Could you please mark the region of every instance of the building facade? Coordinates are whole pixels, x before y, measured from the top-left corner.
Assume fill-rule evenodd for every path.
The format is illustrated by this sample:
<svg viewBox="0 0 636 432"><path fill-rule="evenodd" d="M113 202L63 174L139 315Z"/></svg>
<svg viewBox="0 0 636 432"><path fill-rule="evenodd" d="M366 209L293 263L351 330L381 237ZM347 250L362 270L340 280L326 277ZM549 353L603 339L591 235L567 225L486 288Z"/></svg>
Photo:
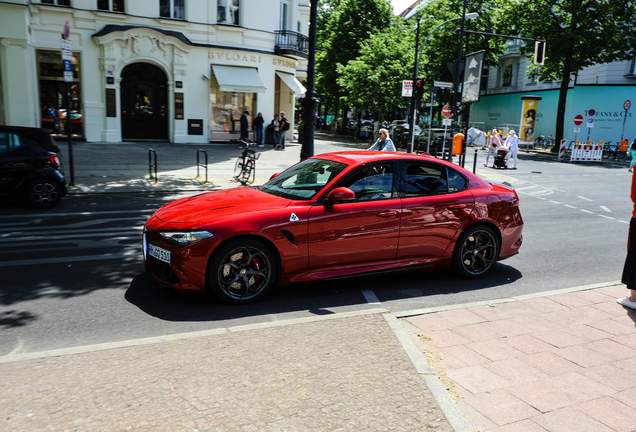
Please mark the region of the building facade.
<svg viewBox="0 0 636 432"><path fill-rule="evenodd" d="M584 142L589 138L592 142L606 141L619 142L622 135L631 141L636 140L636 115L633 108L625 111L624 106L626 99L636 104L636 80L635 59L630 60L590 66L571 77L566 104L564 137L568 142L578 139ZM518 131L521 123L522 109L522 97L537 96L541 98L538 102L534 135L555 136L557 109L561 81L539 81L536 75L529 73L531 64L529 60L520 53L520 41L508 42L506 54L500 57L498 67L490 67L484 75L487 84L482 86L480 101L472 106L470 121L472 125L484 130L513 128ZM580 114L586 120L577 133L573 119ZM591 128L586 127L590 110L596 111Z"/></svg>
<svg viewBox="0 0 636 432"><path fill-rule="evenodd" d="M299 82L306 77L307 37L309 22L309 0L1 0L0 5L0 124L47 127L60 136L67 136L67 114L70 118L73 137L93 142L122 142L141 139L199 143L239 138L239 115L248 110L251 119L260 111L268 122L276 112L285 111L292 122L296 98L306 91ZM66 21L69 25L72 57L66 83L64 77L65 65L62 59L61 41Z"/></svg>

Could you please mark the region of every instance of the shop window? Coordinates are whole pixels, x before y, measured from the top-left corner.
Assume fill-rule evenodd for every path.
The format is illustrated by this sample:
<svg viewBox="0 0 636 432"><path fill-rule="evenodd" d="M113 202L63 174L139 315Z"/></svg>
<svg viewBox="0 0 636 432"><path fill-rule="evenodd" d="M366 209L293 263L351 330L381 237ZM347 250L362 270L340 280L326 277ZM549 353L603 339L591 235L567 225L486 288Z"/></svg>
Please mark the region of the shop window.
<svg viewBox="0 0 636 432"><path fill-rule="evenodd" d="M166 18L180 19L181 20L185 19L184 6L184 0L160 0L160 16Z"/></svg>
<svg viewBox="0 0 636 432"><path fill-rule="evenodd" d="M239 15L240 6L239 4L240 0L217 0L217 21L220 23L225 23L235 25L239 25Z"/></svg>
<svg viewBox="0 0 636 432"><path fill-rule="evenodd" d="M97 0L97 9L100 10L116 12L125 12L124 0Z"/></svg>
<svg viewBox="0 0 636 432"><path fill-rule="evenodd" d="M257 93L222 92L220 87L213 73L211 74L210 105L211 112L210 121L210 139L236 139L240 134L240 116L245 110L250 113L249 119L251 124L252 118L255 114L257 98Z"/></svg>
<svg viewBox="0 0 636 432"><path fill-rule="evenodd" d="M627 75L632 76L636 75L636 57L634 58L632 58L629 64L628 72Z"/></svg>
<svg viewBox="0 0 636 432"><path fill-rule="evenodd" d="M513 73L513 65L511 64L506 64L503 69L502 76L502 87L509 87L512 85Z"/></svg>
<svg viewBox="0 0 636 432"><path fill-rule="evenodd" d="M51 4L63 6L70 6L70 0L41 0L41 3L46 4Z"/></svg>
<svg viewBox="0 0 636 432"><path fill-rule="evenodd" d="M74 53L71 63L74 81L69 83L71 96L70 107L66 91L67 84L64 80L64 67L60 51L37 51L38 69L38 86L39 94L41 127L53 130L53 134L58 136L67 135L67 116L70 115L73 135L80 137L84 136L82 105L81 99L80 62L79 54Z"/></svg>

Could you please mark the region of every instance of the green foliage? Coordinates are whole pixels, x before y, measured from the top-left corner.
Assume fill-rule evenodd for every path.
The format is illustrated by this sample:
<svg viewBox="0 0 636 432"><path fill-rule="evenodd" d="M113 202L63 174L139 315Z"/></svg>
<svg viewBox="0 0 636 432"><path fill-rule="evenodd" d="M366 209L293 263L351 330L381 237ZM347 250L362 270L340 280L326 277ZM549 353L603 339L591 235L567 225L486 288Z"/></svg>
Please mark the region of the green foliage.
<svg viewBox="0 0 636 432"><path fill-rule="evenodd" d="M347 94L347 101L355 110L369 109L378 111L380 120L384 119L385 113L393 111L403 105L406 99L401 96L402 80L412 79L414 56L414 35L406 25L395 18L392 26L381 32L372 35L362 43L359 56L345 65L340 64L337 70L340 75L337 81Z"/></svg>

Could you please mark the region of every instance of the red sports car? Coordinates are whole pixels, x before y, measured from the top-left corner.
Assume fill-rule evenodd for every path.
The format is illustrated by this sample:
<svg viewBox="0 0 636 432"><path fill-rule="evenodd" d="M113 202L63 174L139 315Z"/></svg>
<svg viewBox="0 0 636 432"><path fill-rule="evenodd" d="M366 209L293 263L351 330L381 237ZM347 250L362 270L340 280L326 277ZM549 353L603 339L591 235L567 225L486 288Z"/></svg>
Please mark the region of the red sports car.
<svg viewBox="0 0 636 432"><path fill-rule="evenodd" d="M244 187L204 193L172 202L159 209L145 224L143 242L145 266L152 276L161 283L180 290L204 291L209 290L226 303L245 303L260 299L274 286L315 280L406 269L453 267L462 276L473 278L487 274L496 262L516 254L521 246L523 225L517 193L512 187L488 182L460 167L428 156L397 153L363 151L330 153L309 158L274 176L262 186Z"/></svg>

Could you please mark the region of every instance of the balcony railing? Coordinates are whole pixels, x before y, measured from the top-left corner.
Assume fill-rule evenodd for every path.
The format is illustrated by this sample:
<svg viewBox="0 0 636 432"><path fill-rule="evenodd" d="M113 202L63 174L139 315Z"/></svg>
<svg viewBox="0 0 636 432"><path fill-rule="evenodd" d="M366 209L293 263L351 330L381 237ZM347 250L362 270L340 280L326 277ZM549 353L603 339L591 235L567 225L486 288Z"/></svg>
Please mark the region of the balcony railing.
<svg viewBox="0 0 636 432"><path fill-rule="evenodd" d="M275 52L278 54L286 54L306 59L308 56L308 37L300 33L286 30L277 30L275 33Z"/></svg>

